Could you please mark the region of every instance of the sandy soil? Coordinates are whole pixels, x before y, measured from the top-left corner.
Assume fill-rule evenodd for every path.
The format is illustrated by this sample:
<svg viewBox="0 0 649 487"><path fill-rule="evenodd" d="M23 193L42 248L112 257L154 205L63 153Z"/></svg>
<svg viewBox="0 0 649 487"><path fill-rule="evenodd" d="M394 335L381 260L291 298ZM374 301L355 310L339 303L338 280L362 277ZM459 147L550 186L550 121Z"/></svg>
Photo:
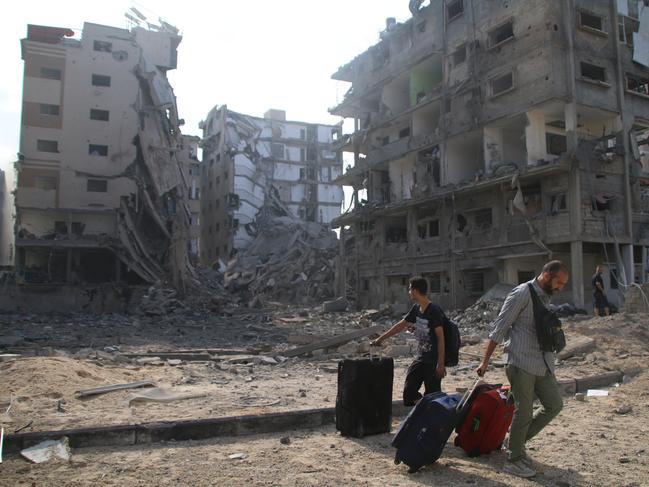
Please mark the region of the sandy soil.
<svg viewBox="0 0 649 487"><path fill-rule="evenodd" d="M233 356L224 355L216 361L187 363L177 366L138 365L119 357L100 354L99 358L85 359L69 356L33 356L0 363L3 390L0 394L0 422L8 434L32 421L24 431L32 431L169 420L213 417L334 406L338 353L332 352L317 358L295 358L276 365L232 364L226 362ZM21 458L9 458L0 468L0 478L11 480L7 485L285 485L533 485L533 482L515 479L498 472L504 457L499 453L475 461L450 445L439 464L411 477L391 462L390 434L355 441L339 437L332 427L321 430L150 446L146 448L84 449L75 452L69 464L31 465ZM558 363L558 378L583 377L610 370L624 370L632 381L610 389L609 398L590 398L584 403L567 398L563 414L530 446L544 473L534 481L543 485L582 485L649 486L649 316L620 314L610 317L566 322L566 333L593 337L597 344L595 351ZM120 391L81 400L75 397L76 390L144 379L153 379L158 386L189 394L208 394L204 397L165 404L143 403L127 404L131 391ZM285 323L273 318L273 333L285 336L305 334L328 336L353 327L346 318L332 320L327 328L328 317ZM483 348L481 344L465 347L460 366L450 370L442 388L451 392L470 385L475 377L472 370ZM394 399L399 400L409 356L395 360ZM503 368L493 367L486 379L491 382L504 382ZM267 355L273 355L288 347L285 342L265 345ZM626 415L616 414L613 409L626 404L634 409ZM240 451L249 455L245 460L230 460L227 456ZM292 440L289 445L280 445L279 438L288 434ZM134 344L123 348L142 351L152 348ZM210 337L210 346L220 346L218 337ZM181 340L176 349L189 345Z"/></svg>
<svg viewBox="0 0 649 487"><path fill-rule="evenodd" d="M568 398L560 416L527 445L539 473L534 480L520 480L501 472L504 455L501 451L473 460L450 443L437 463L410 476L403 465L396 466L393 462L394 449L390 445L392 435L386 434L360 439L343 439L331 426L317 431L301 431L194 442L166 443L143 447L81 449L73 452L72 461L33 465L18 457L7 458L0 468L4 485L70 486L74 485L249 486L416 486L422 485L499 487L506 486L649 486L649 422L649 373L643 373L630 383L611 390L608 398L589 398L585 403ZM625 415L617 415L613 410L623 404L632 404L633 411ZM233 453L244 453L247 457L241 460L228 459ZM280 444L280 437L290 437L289 445Z"/></svg>

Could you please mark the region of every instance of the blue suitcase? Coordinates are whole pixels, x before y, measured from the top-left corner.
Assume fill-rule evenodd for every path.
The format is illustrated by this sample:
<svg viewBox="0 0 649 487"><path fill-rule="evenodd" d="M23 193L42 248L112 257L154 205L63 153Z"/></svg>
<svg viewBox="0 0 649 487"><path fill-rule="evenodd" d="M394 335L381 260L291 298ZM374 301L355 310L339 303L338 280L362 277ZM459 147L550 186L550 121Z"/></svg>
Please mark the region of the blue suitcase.
<svg viewBox="0 0 649 487"><path fill-rule="evenodd" d="M424 466L435 462L440 456L452 432L459 423L461 416L461 410L459 406L463 399L459 394L449 395L442 392L437 392L423 396L421 400L410 412L397 431L391 443L397 450L395 456L395 464L404 463L410 467L409 473L414 473Z"/></svg>

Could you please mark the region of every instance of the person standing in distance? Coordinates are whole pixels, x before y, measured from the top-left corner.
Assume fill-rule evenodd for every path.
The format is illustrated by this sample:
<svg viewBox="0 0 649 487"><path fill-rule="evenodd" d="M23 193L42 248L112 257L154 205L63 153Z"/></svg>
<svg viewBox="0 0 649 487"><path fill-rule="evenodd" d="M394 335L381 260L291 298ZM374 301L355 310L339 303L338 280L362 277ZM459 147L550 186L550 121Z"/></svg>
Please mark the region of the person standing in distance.
<svg viewBox="0 0 649 487"><path fill-rule="evenodd" d="M568 269L563 262L556 260L546 263L539 276L514 288L506 299L490 333L483 359L476 371L481 378L486 373L490 359L497 345L504 342L504 350L507 355L506 374L511 385L511 390L514 400L515 410L509 435L508 454L503 470L518 477L529 478L536 475L533 465L525 451L525 443L539 433L562 410L563 402L555 374L555 353L542 351L537 338L532 300L528 283L532 286L541 301L547 306L552 295L562 290L569 278ZM533 402L536 395L542 405L535 413L533 410Z"/></svg>
<svg viewBox="0 0 649 487"><path fill-rule="evenodd" d="M601 266L598 265L592 279L593 294L594 302L593 304L594 308L594 316L610 316L610 307L605 292L604 284L602 276L603 271Z"/></svg>
<svg viewBox="0 0 649 487"><path fill-rule="evenodd" d="M408 295L415 303L405 317L371 343L374 346L378 346L388 338L406 330L411 331L416 337L418 344L417 356L408 369L404 385L403 396L404 406L414 406L423 396L419 391L423 382L425 394L441 391L441 380L446 375L445 362L444 317L442 309L427 298L428 284L424 277L413 277L409 280Z"/></svg>

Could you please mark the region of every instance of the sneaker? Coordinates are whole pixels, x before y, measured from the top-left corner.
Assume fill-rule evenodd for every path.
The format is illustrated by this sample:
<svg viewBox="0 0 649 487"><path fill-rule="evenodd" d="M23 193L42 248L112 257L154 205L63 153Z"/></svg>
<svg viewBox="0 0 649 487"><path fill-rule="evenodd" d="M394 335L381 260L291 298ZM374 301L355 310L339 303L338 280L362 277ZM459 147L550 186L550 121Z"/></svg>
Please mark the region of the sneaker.
<svg viewBox="0 0 649 487"><path fill-rule="evenodd" d="M504 464L503 471L510 474L523 478L530 478L535 476L536 472L532 469L525 465L521 459L513 461L507 460Z"/></svg>
<svg viewBox="0 0 649 487"><path fill-rule="evenodd" d="M519 460L527 467L531 469L534 469L534 465L532 459L527 455L525 451L524 451L521 458Z"/></svg>

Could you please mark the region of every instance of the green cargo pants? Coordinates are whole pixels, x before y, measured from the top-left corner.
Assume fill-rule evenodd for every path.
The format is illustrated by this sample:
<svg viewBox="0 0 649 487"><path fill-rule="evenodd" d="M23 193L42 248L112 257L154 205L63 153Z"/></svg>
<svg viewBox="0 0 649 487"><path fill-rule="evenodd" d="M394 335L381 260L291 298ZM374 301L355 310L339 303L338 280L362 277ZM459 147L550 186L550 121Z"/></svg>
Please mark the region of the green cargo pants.
<svg viewBox="0 0 649 487"><path fill-rule="evenodd" d="M514 399L515 410L509 436L509 451L508 458L513 461L517 460L523 456L526 442L540 432L561 410L563 406L563 402L558 384L554 375L547 369L545 376L537 376L529 373L513 365L507 365L506 372ZM542 406L534 412L533 403L535 395L539 400Z"/></svg>

